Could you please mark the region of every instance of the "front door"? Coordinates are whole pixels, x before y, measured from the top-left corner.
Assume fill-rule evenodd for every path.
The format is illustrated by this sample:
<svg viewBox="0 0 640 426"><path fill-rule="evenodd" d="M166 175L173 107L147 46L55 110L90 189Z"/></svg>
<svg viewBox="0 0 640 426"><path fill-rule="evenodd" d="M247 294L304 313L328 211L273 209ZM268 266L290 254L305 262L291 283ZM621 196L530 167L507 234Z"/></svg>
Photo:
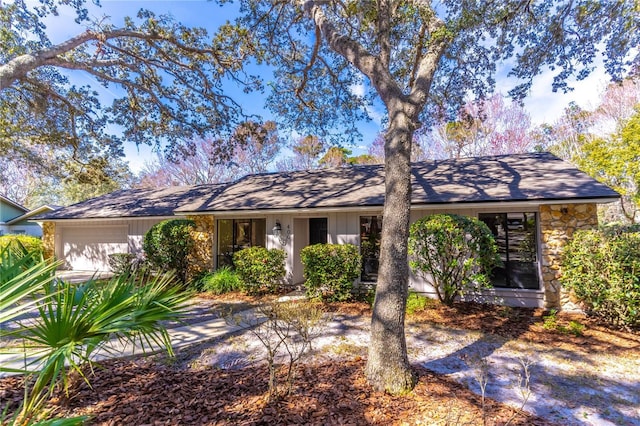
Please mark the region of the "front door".
<svg viewBox="0 0 640 426"><path fill-rule="evenodd" d="M327 218L309 218L309 245L320 244L327 244L327 233L328 229L327 222Z"/></svg>

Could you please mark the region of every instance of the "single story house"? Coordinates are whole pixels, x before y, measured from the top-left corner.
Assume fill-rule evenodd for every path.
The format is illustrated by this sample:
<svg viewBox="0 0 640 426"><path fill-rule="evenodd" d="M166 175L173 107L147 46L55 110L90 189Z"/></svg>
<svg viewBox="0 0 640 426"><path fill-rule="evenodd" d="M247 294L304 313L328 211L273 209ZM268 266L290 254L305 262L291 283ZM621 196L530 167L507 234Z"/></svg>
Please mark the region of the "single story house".
<svg viewBox="0 0 640 426"><path fill-rule="evenodd" d="M40 224L33 217L53 211L58 208L45 205L33 210L31 210L0 194L0 236L11 234L24 234L38 237L42 237L42 229Z"/></svg>
<svg viewBox="0 0 640 426"><path fill-rule="evenodd" d="M250 175L228 184L119 191L76 204L44 216L45 243L56 256L75 269L103 269L107 267L106 255L117 252L139 252L142 236L154 224L164 219L181 216L195 220L203 248L206 267L213 268L228 264L234 251L254 245L285 249L289 283L303 282L303 269L300 259L300 249L315 243L351 243L359 246L364 259L361 282L376 281L380 233L384 224L382 213L384 198L384 167L379 164L339 168ZM597 204L617 201L619 194L565 162L548 153L523 154L421 162L413 164L411 221L429 214L447 212L477 217L489 226L498 242L502 265L494 271L493 288L483 293L484 299L516 306L558 307L567 301L559 285L559 255L564 243L576 229L597 226ZM410 284L417 292L434 293L418 276L412 276Z"/></svg>

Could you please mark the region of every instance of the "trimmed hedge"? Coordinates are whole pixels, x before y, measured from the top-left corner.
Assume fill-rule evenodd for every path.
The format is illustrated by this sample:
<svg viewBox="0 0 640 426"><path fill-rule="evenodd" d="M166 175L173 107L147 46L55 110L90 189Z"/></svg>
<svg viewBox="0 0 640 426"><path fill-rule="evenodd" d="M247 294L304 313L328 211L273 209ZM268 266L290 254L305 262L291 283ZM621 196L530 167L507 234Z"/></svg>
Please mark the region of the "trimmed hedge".
<svg viewBox="0 0 640 426"><path fill-rule="evenodd" d="M640 226L611 226L593 230L577 230L564 249L561 263L562 271L561 282L581 303L587 314L601 319L610 324L635 328L640 327Z"/></svg>
<svg viewBox="0 0 640 426"><path fill-rule="evenodd" d="M33 236L21 234L10 234L8 235L0 236L0 251L3 251L6 247L14 245L16 240L35 258L41 258L44 254L44 248L43 243L41 239Z"/></svg>
<svg viewBox="0 0 640 426"><path fill-rule="evenodd" d="M353 283L361 274L361 257L357 246L350 244L315 244L301 249L301 260L304 266L305 285L307 297L318 298L328 301L342 301L350 299L352 295Z"/></svg>
<svg viewBox="0 0 640 426"><path fill-rule="evenodd" d="M422 276L435 290L440 301L448 305L452 305L457 296L489 286L489 274L498 261L497 246L492 233L485 223L476 218L452 214L435 214L423 218L413 223L410 228L409 243L410 266L412 270Z"/></svg>
<svg viewBox="0 0 640 426"><path fill-rule="evenodd" d="M189 259L189 255L194 248L195 244L190 232L196 226L193 221L184 219L169 219L161 222L151 227L144 237L143 244L143 248L147 260L152 267L164 272L174 270L178 279L184 284L187 282Z"/></svg>
<svg viewBox="0 0 640 426"><path fill-rule="evenodd" d="M285 251L278 249L269 250L263 247L250 247L234 253L233 260L235 271L243 282L245 291L250 294L254 294L273 293L279 290L286 274L285 265Z"/></svg>

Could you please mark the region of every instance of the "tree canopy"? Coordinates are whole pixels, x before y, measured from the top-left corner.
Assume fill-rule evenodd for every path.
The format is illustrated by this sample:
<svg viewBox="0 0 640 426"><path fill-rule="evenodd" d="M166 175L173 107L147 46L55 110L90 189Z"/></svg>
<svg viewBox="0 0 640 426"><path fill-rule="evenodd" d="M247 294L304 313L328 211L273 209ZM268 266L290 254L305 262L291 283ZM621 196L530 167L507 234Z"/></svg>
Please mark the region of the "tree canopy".
<svg viewBox="0 0 640 426"><path fill-rule="evenodd" d="M122 141L166 147L170 153L180 154L183 147L192 148L192 141L213 131L219 133L231 130L246 118L240 106L222 90L223 81L232 82L248 90L260 89L260 79L244 72L243 67L248 56L260 61L244 34L222 25L213 37L201 28L189 28L168 16L158 16L152 12L144 10L118 24L110 22L108 18L92 19L85 0L43 0L38 2L15 0L0 7L0 147L7 157L24 158L37 152L36 146L45 146L62 157L71 159L86 166L122 156ZM76 21L85 31L56 44L49 39L46 20L70 10L74 12ZM81 86L73 84L68 76L79 71L97 83ZM114 97L108 100L97 92L100 84Z"/></svg>

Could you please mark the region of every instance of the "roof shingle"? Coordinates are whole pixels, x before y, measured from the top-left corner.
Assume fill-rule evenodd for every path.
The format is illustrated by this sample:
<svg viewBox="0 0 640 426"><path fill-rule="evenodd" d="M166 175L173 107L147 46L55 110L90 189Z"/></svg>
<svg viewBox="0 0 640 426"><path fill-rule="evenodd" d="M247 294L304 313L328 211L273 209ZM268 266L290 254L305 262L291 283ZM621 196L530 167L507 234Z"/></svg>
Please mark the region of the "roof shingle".
<svg viewBox="0 0 640 426"><path fill-rule="evenodd" d="M49 219L103 218L157 216L170 216L175 213L222 212L264 210L282 210L306 208L370 207L382 206L384 202L384 168L380 164L340 168L251 175L229 184L128 190L118 191L64 208L43 217ZM422 205L453 203L607 199L618 198L619 194L567 163L548 153L510 155L434 161L414 163L412 171L412 205Z"/></svg>

